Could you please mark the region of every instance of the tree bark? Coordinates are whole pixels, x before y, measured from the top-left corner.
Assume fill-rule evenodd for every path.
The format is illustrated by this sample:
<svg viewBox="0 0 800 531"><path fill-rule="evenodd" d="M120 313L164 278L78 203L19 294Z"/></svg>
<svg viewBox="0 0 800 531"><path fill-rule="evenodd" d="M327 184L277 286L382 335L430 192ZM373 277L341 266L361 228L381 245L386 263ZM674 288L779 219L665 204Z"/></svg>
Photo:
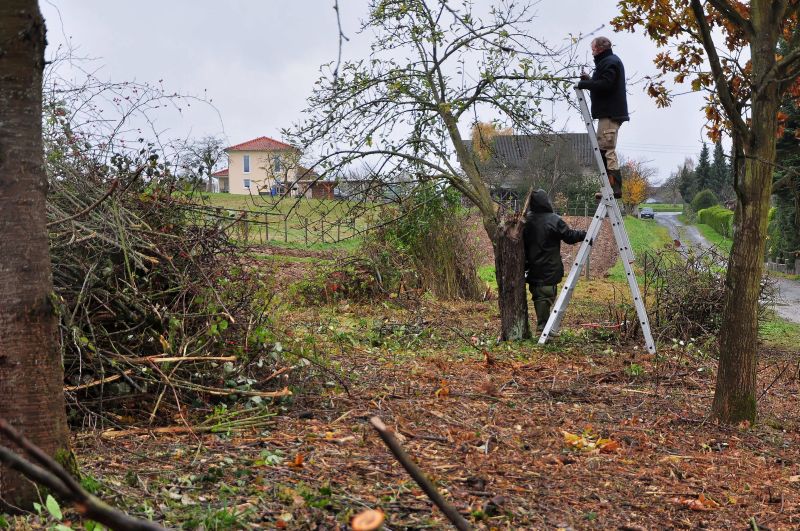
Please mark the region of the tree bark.
<svg viewBox="0 0 800 531"><path fill-rule="evenodd" d="M754 84L754 94L760 89L760 94L753 99L750 132L738 131L737 138L743 139L744 158L743 173L739 175L736 183L737 205L734 222L736 232L728 265L725 300L720 335L720 355L712 415L722 422L733 423L744 421L754 422L756 418L756 389L758 309L765 248L772 179L775 157L777 121L776 117L780 102L778 82L768 75L774 64L778 29L769 21L770 3L762 0L751 3L751 19L756 30L751 46L753 79L764 85Z"/></svg>
<svg viewBox="0 0 800 531"><path fill-rule="evenodd" d="M63 391L63 367L56 336L57 320L51 300L53 294L45 206L47 186L43 157L42 130L42 76L44 63L45 27L36 0L3 0L0 4L0 179L0 415L50 455L62 460L68 456L67 429ZM35 486L15 472L0 467L0 509L26 508L39 499ZM12 446L7 441L0 437L0 445Z"/></svg>
<svg viewBox="0 0 800 531"><path fill-rule="evenodd" d="M503 217L495 232L494 243L496 275L498 286L498 298L501 320L501 330L500 339L504 341L512 341L532 338L529 324L527 296L525 280L525 255L523 238L524 218L521 214L511 214Z"/></svg>

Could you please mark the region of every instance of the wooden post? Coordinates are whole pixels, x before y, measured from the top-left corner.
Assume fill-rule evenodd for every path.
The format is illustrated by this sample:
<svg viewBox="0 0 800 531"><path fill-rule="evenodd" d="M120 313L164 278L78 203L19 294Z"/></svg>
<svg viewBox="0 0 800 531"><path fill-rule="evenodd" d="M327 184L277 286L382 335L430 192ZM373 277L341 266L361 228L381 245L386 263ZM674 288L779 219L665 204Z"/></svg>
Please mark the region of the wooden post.
<svg viewBox="0 0 800 531"><path fill-rule="evenodd" d="M321 239L322 243L325 243L324 221L324 217L321 217L320 220L320 225Z"/></svg>
<svg viewBox="0 0 800 531"><path fill-rule="evenodd" d="M265 218L265 234L266 234L265 238L267 243L270 241L269 232L269 217L267 213L266 212L264 216Z"/></svg>
<svg viewBox="0 0 800 531"><path fill-rule="evenodd" d="M340 242L341 240L341 220L337 221L337 242Z"/></svg>
<svg viewBox="0 0 800 531"><path fill-rule="evenodd" d="M284 242L287 243L288 241L288 216L287 214L284 218Z"/></svg>
<svg viewBox="0 0 800 531"><path fill-rule="evenodd" d="M308 218L304 218L304 240L305 246L308 246Z"/></svg>

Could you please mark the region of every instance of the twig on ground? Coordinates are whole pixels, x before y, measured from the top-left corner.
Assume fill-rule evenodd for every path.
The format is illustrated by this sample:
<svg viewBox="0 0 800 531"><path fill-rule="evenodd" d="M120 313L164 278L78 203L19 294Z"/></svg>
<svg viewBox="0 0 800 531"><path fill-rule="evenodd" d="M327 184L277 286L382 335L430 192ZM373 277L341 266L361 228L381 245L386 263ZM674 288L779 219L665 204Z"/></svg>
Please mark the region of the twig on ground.
<svg viewBox="0 0 800 531"><path fill-rule="evenodd" d="M375 416L370 419L370 422L384 442L398 461L426 494L456 528L461 531L465 531L471 529L468 523L458 511L444 499L433 484L402 448L399 443L389 431L383 422L379 417Z"/></svg>

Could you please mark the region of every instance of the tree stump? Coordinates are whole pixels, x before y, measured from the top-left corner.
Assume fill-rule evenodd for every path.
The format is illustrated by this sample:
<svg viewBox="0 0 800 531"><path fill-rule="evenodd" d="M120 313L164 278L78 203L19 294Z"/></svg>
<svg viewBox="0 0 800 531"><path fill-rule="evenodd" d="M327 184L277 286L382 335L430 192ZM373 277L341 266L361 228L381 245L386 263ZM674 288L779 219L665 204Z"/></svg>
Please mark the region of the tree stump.
<svg viewBox="0 0 800 531"><path fill-rule="evenodd" d="M525 279L525 256L523 236L525 222L524 215L517 213L504 215L496 231L495 244L495 255L496 277L498 285L498 299L501 321L501 329L500 340L505 341L512 341L532 338L528 316L528 306Z"/></svg>

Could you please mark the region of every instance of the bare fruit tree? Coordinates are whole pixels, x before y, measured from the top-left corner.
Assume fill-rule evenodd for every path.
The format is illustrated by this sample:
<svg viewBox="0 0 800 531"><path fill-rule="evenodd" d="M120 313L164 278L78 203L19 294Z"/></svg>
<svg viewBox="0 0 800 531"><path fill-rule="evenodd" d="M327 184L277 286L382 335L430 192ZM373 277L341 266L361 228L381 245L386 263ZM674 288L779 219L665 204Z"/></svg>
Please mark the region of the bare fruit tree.
<svg viewBox="0 0 800 531"><path fill-rule="evenodd" d="M461 138L460 126L466 130L479 121L495 120L519 133L550 132L550 123L541 108L548 101L565 98L565 82L561 75L568 67L570 49L556 52L530 35L532 16L529 3L500 3L482 15L475 13L471 3L442 0L371 0L362 31L373 35L370 56L345 62L325 73L316 84L304 120L287 134L295 144L317 154L315 169L334 180L359 164L367 164L378 182L420 183L433 180L457 189L479 211L484 229L494 245L502 324L501 336L506 339L529 337L524 279L524 252L521 244L522 222L519 216L506 215L492 198L487 179L468 141Z"/></svg>

